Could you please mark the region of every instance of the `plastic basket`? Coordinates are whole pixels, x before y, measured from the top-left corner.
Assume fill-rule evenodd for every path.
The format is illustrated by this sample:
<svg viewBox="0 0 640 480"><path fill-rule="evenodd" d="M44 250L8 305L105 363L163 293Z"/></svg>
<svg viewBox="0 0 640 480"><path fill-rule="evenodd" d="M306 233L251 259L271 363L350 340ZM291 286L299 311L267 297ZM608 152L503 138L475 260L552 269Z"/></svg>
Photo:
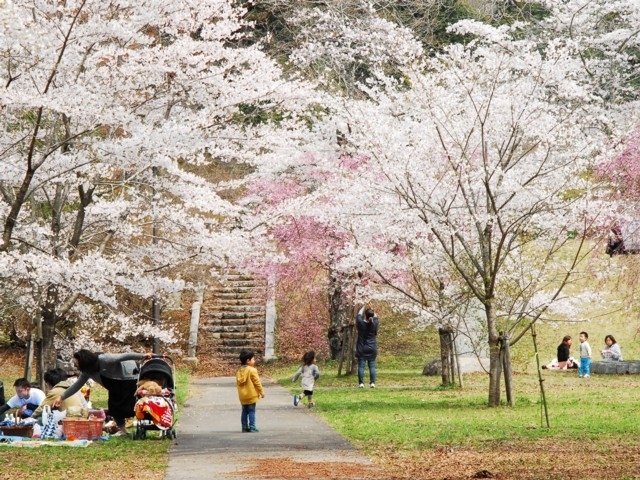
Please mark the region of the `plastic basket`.
<svg viewBox="0 0 640 480"><path fill-rule="evenodd" d="M101 437L103 428L104 420L102 419L64 419L62 422L64 434L67 440L85 439L90 440L96 439Z"/></svg>
<svg viewBox="0 0 640 480"><path fill-rule="evenodd" d="M29 437L30 439L33 435L33 425L19 425L17 426L6 426L0 427L4 435L9 436Z"/></svg>

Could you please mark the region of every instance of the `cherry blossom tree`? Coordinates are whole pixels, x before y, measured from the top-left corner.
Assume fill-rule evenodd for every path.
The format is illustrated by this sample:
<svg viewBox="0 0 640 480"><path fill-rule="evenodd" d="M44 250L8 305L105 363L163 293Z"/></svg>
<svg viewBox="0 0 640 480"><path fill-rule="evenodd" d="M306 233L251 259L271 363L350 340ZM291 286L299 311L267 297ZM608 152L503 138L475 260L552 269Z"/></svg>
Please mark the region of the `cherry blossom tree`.
<svg viewBox="0 0 640 480"><path fill-rule="evenodd" d="M363 96L333 102L332 126L340 136L331 138L332 127L326 129L327 143L339 146L335 157L314 158L315 163L339 165L335 179L298 203L323 221L332 218L343 229L354 233L354 241L343 252L341 265L347 272L356 269L379 272L381 279L429 314L424 317L442 319L443 303L435 301L444 294L464 301L465 312L480 312L486 331L490 356L489 405L500 405L500 346L511 337L515 342L562 297L562 289L577 275L577 267L588 252L585 242L601 207L590 173L597 164L610 141L630 127L619 104L631 82L623 75L630 58L621 56L587 58L586 52L598 41L603 53L616 50L615 39L634 40L630 24L621 24L615 35L589 36L586 31L597 19L593 10L585 11L581 2L564 2L561 9L535 27L519 23L497 27L466 20L451 29L469 42L447 46L442 53L426 59L418 53L395 65L391 76L384 61L372 66L370 77L359 85ZM614 103L603 88L605 66L621 73ZM312 64L323 51L305 44L293 57L303 65ZM565 21L569 11L582 20L580 39ZM340 160L346 151L353 160L348 166ZM616 2L618 6L633 10L632 2ZM348 52L349 41L340 45Z"/></svg>
<svg viewBox="0 0 640 480"><path fill-rule="evenodd" d="M212 165L252 163L262 155L267 163L294 146L299 127L298 115L315 95L294 81L284 81L276 64L265 57L258 45L238 48L245 11L220 0L202 2L154 0L125 2L20 0L0 2L1 111L0 170L2 234L0 257L3 297L16 301L11 311L41 324L41 349L45 368L55 363L55 333L61 324L83 322L74 331L80 344L89 345L89 335L97 332L124 345L132 337L157 337L168 344L175 340L174 334L153 323L146 312L126 311L127 296L160 300L168 293L182 289L192 267L226 265L241 257L247 244L241 230L236 228L241 214L221 193L238 185L211 177Z"/></svg>
<svg viewBox="0 0 640 480"><path fill-rule="evenodd" d="M283 205L302 196L319 182L327 179L330 172L313 171L310 167L302 180L285 173L269 180L259 178L249 183L245 195L239 203L253 211L251 229L258 229L256 243L263 246L246 259L245 266L253 273L270 279L273 284L278 316L276 335L279 356L298 360L302 354L301 348L315 350L318 355L337 358L341 350L342 331L348 320L348 312L354 296L355 283L344 277L341 272L335 272L334 267L339 258L342 246L349 235L336 229L332 224L321 224L315 217L303 214L295 215L286 214L287 209Z"/></svg>
<svg viewBox="0 0 640 480"><path fill-rule="evenodd" d="M608 193L612 194L614 199L624 202L626 206L631 206L634 211L634 216L637 212L637 207L636 203L640 197L640 128L637 128L629 137L622 142L623 146L622 151L609 162L600 166L599 173L607 178L614 185L619 188Z"/></svg>
<svg viewBox="0 0 640 480"><path fill-rule="evenodd" d="M368 278L367 273L357 268L350 271L335 266L341 261L344 239L353 237L349 228L337 228L331 196L323 187L339 182L342 174L333 162L335 149L344 141L343 128L323 121L327 114L322 112L310 125L309 138L313 138L312 144L301 144L301 153L295 153L269 172L261 170L254 175L254 182L243 202L254 216L246 225L261 244L267 238L276 240L273 245L257 249L259 270L275 276L279 285L292 285L286 279L299 273L301 265L310 267L301 269L308 277L307 287L322 292L320 315L312 320L327 325L331 354L335 359L341 348L341 331L353 316L354 304L368 299L359 292ZM355 86L369 68L381 65L395 65L404 58L414 58L421 50L419 42L413 39L409 31L377 16L365 1L331 2L318 9L314 3L303 6L284 1L260 2L251 13L255 15L264 8L276 11L285 20L298 48L286 55L306 77L313 78L325 92L333 92L337 89L348 96L362 94ZM305 323L311 320L302 316L290 331L304 335ZM345 165L356 164L360 161L345 154L338 160ZM279 314L279 320L285 323L289 317L299 318L289 309ZM326 95L321 111L326 112L333 101ZM266 252L274 248L282 255L273 255L274 262L265 261L271 254ZM296 292L288 291L278 305L284 306L286 299L295 296ZM329 73L331 79L316 73ZM270 51L279 46L270 45ZM315 275L322 271L321 279ZM255 259L251 268L256 269ZM344 45L353 42L349 48Z"/></svg>

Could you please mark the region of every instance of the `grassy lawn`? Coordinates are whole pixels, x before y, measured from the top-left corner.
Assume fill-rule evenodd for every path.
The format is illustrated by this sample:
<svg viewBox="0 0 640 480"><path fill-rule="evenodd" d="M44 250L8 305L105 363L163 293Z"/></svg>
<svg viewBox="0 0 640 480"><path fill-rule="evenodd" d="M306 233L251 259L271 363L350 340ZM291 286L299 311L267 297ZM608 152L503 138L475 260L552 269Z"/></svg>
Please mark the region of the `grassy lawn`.
<svg viewBox="0 0 640 480"><path fill-rule="evenodd" d="M379 358L377 389L357 389L355 377L337 377L337 368L333 363L319 364L322 374L314 399L318 405L316 411L360 449L389 471L392 478L464 479L490 471L494 478L515 479L623 479L640 478L640 451L637 440L640 412L637 408L637 397L640 390L640 376L593 376L589 379L580 379L576 372L544 372L544 379L551 429L546 428L537 376L532 373L515 374L516 407L487 408L488 376L482 373L466 374L464 389L441 388L439 377L420 376L421 364L408 365L401 370L394 359ZM291 382L293 367L273 366L268 367L268 373L293 392L299 391Z"/></svg>

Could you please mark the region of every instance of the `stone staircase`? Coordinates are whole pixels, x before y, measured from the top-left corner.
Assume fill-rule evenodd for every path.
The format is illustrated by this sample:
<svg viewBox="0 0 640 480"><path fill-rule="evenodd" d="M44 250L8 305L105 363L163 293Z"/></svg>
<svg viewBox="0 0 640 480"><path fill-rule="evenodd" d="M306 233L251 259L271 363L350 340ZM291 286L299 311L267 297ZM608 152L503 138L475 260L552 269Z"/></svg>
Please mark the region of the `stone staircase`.
<svg viewBox="0 0 640 480"><path fill-rule="evenodd" d="M253 351L260 356L264 355L265 345L266 283L254 277L231 272L224 274L216 285L210 285L206 292L200 315L198 350L198 356L220 364L229 364L238 365L239 353L245 348Z"/></svg>

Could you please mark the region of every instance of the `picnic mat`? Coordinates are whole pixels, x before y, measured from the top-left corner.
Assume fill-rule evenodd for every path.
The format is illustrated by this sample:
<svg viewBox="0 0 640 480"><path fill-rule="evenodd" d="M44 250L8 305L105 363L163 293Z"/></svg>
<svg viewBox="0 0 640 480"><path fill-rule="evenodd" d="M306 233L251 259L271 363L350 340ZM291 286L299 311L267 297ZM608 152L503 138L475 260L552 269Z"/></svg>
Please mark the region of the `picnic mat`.
<svg viewBox="0 0 640 480"><path fill-rule="evenodd" d="M19 447L34 448L44 446L80 447L86 447L93 442L92 441L86 440L62 441L58 440L35 440L26 437L6 436L0 436L0 446Z"/></svg>

